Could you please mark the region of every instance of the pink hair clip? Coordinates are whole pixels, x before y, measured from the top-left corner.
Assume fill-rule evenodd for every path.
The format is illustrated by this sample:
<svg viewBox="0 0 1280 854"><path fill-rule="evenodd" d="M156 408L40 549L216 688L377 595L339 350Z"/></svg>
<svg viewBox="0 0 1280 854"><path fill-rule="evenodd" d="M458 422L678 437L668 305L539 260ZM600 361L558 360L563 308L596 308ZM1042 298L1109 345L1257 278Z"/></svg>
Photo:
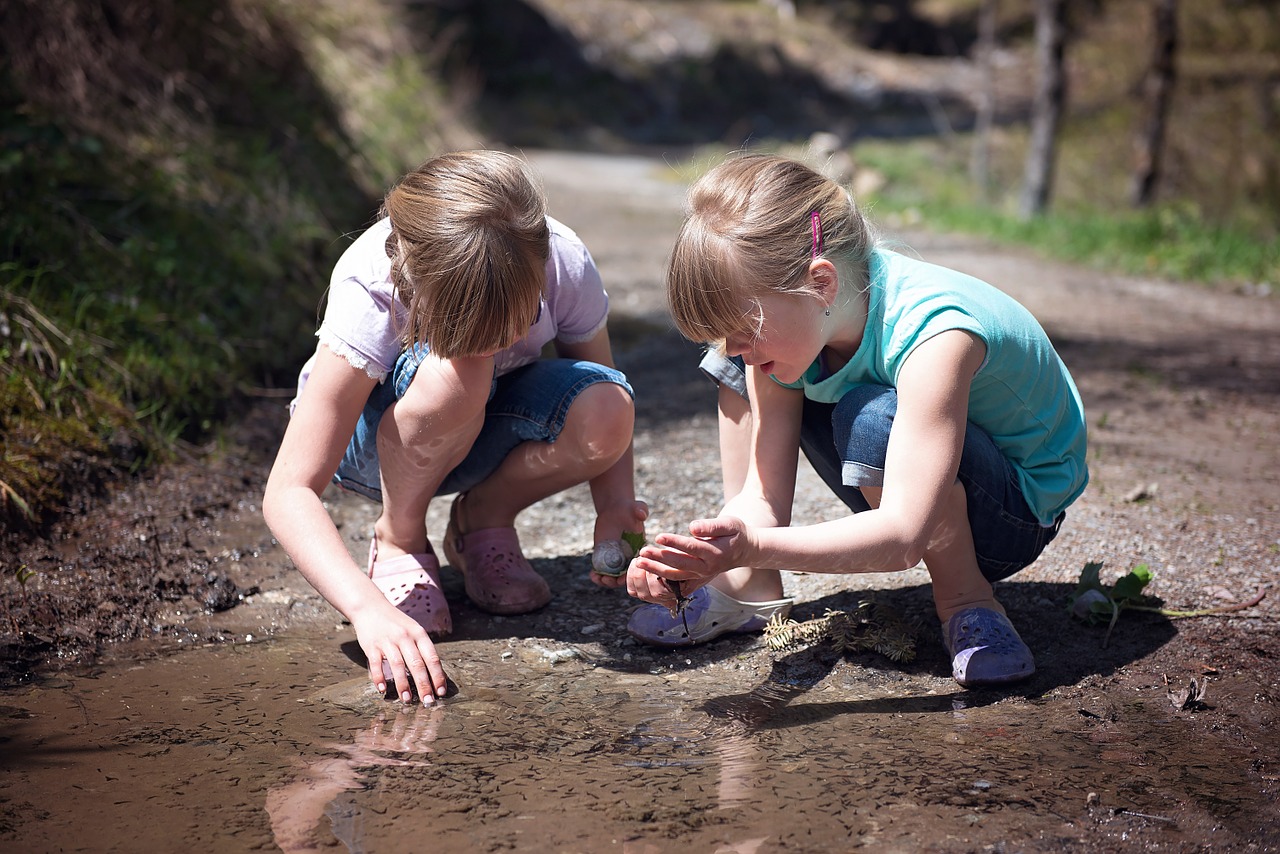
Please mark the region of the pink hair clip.
<svg viewBox="0 0 1280 854"><path fill-rule="evenodd" d="M811 214L812 244L812 258L816 259L822 252L823 246L823 238L819 212L815 210Z"/></svg>

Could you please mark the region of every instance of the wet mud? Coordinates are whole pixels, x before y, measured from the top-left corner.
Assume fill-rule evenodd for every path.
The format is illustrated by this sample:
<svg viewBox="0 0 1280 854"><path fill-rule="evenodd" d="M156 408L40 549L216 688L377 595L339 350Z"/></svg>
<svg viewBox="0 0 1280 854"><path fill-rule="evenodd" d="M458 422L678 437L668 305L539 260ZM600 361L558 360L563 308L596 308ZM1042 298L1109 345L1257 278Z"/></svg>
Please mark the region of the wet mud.
<svg viewBox="0 0 1280 854"><path fill-rule="evenodd" d="M1280 632L1275 584L1280 563L1280 410L1280 310L1272 300L1098 274L1001 251L968 239L913 234L909 243L924 256L983 276L1011 290L1040 316L1075 372L1091 418L1093 483L1041 560L1000 587L999 596L1037 658L1036 676L1008 690L964 690L951 681L924 570L853 577L787 576L798 621L873 599L917 626L915 660L899 664L873 652L837 654L825 645L775 652L758 636L729 637L692 650L660 651L637 644L623 630L632 600L588 582L592 503L581 487L540 503L521 516L521 544L556 596L546 609L519 617L492 618L469 605L456 572L443 574L456 630L439 648L458 693L434 708L407 706L373 693L350 627L298 576L262 524L257 501L283 421L279 402L248 418L237 446L215 466L199 461L125 488L18 555L35 573L20 593L5 588L3 616L13 625L0 687L0 849L19 851L603 851L1280 851ZM682 187L657 159L534 152L556 215L575 226L591 246L612 295L611 335L637 392L636 483L651 505L650 533L714 512L720 498L713 393L661 308L661 271L678 218ZM1186 619L1126 611L1111 631L1072 620L1066 607L1085 561L1102 561L1107 582L1140 562L1152 567L1151 602L1175 609L1223 608L1219 615ZM324 496L352 554L362 559L376 507L332 491ZM843 512L804 465L797 488L797 525ZM440 536L449 504L433 502L428 530Z"/></svg>
<svg viewBox="0 0 1280 854"><path fill-rule="evenodd" d="M736 660L754 642L725 642L719 660L625 666L593 644L582 650L549 640L533 645L472 640L447 645L459 694L432 708L387 701L359 677L339 634L204 646L151 660L62 676L4 697L5 767L0 825L26 851L97 850L601 851L950 851L1271 850L1276 845L1274 757L1280 753L1270 703L1259 703L1260 685L1246 674L1221 674L1202 707L1175 711L1162 684L1118 677L1070 694L966 691L942 677L897 672L808 650L781 656L764 672Z"/></svg>

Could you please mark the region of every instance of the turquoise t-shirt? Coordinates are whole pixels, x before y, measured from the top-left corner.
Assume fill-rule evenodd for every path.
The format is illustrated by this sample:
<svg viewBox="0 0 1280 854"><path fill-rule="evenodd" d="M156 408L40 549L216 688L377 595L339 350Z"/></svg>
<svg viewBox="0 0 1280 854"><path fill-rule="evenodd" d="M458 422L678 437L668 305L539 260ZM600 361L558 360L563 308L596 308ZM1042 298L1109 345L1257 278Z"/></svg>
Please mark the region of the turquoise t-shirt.
<svg viewBox="0 0 1280 854"><path fill-rule="evenodd" d="M874 384L895 387L902 364L916 346L940 332L954 329L967 330L986 343L986 357L971 385L968 420L984 429L1015 467L1025 500L1042 524L1048 525L1082 493L1088 481L1085 416L1078 389L1040 324L1025 307L998 289L973 277L880 248L873 253L869 270L868 318L861 345L852 359L836 373L824 377L821 363L816 361L793 387L802 388L808 399L835 404L853 385Z"/></svg>

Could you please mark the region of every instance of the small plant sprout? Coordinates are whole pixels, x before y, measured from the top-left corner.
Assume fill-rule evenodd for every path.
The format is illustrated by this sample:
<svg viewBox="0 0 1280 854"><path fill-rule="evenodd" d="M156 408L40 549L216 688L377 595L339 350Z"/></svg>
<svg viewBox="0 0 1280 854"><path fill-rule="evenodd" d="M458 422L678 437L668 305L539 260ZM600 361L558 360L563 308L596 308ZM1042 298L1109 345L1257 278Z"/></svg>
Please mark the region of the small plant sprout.
<svg viewBox="0 0 1280 854"><path fill-rule="evenodd" d="M26 585L29 580L36 575L35 571L30 569L25 564L18 567L14 570L14 576L20 585L21 595L25 604L27 597Z"/></svg>
<svg viewBox="0 0 1280 854"><path fill-rule="evenodd" d="M1110 636L1123 610L1150 612L1173 618L1197 617L1223 614L1251 607L1264 599L1265 591L1260 589L1256 596L1247 601L1213 608L1194 610L1167 609L1154 604L1150 598L1143 595L1142 591L1154 578L1148 564L1139 564L1109 587L1100 581L1100 572L1104 565L1101 561L1085 563L1076 589L1069 599L1068 610L1075 617L1089 624L1096 624L1106 620L1108 625L1102 648L1107 648Z"/></svg>

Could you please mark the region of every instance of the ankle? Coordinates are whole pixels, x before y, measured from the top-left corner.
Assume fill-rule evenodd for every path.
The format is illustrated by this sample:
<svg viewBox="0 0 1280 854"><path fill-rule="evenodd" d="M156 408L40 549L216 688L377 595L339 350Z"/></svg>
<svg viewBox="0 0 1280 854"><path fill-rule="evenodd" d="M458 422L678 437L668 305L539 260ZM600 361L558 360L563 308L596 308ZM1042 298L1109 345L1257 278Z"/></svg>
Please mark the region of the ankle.
<svg viewBox="0 0 1280 854"><path fill-rule="evenodd" d="M726 595L742 602L762 602L773 601L784 598L781 574L774 570L746 570L736 569L718 576L710 585Z"/></svg>
<svg viewBox="0 0 1280 854"><path fill-rule="evenodd" d="M967 609L977 607L991 610L1007 617L1004 607L993 597L980 598L951 600L946 602L935 601L936 610L941 623L945 624L955 614Z"/></svg>
<svg viewBox="0 0 1280 854"><path fill-rule="evenodd" d="M386 521L385 517L381 517L374 523L372 536L376 539L378 556L379 561L394 558L409 554L423 554L431 551L428 535L424 525L420 530L410 532L398 531L392 524Z"/></svg>
<svg viewBox="0 0 1280 854"><path fill-rule="evenodd" d="M493 503L477 497L473 491L458 494L453 503L453 522L458 535L466 535L479 530L515 527L515 514L508 515L503 512L493 512Z"/></svg>

